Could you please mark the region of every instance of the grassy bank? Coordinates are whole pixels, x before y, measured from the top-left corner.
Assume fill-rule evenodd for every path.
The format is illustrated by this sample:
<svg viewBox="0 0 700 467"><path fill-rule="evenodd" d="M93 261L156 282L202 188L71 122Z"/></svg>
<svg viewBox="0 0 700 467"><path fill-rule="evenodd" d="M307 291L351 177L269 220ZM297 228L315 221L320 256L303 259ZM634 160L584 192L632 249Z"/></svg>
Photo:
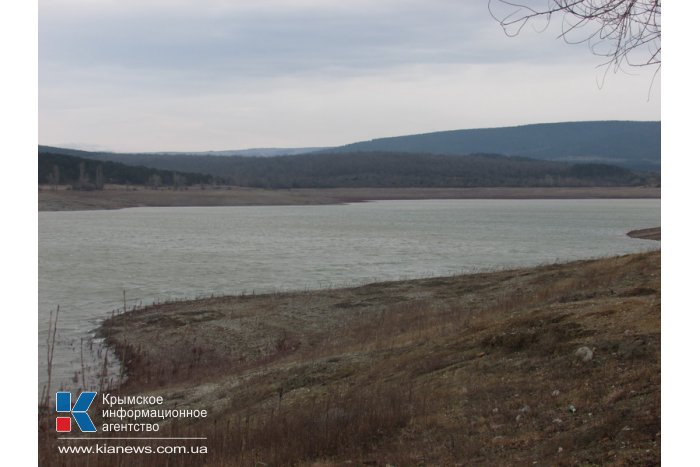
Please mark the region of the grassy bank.
<svg viewBox="0 0 700 467"><path fill-rule="evenodd" d="M204 188L192 187L186 190L131 188L108 186L105 190L83 191L60 189L54 190L48 186L42 186L38 195L39 211L111 209L146 206L217 206L335 204L373 200L426 199L573 199L596 198L660 198L660 188L641 187L557 188L534 187L530 188L335 188L323 189L288 189L270 190L235 187Z"/></svg>
<svg viewBox="0 0 700 467"><path fill-rule="evenodd" d="M158 305L113 317L101 329L123 360L129 376L120 393L163 395L166 407L205 409L211 414L201 421L161 421L161 431L171 436L206 436L208 456L129 456L128 465L300 465L542 465L652 465L660 463L660 251L613 258L490 273L373 284L352 288L253 296L225 297ZM58 460L65 465L96 465L97 457L63 455ZM99 465L124 465L118 456L102 456ZM51 460L51 442L44 433L46 456Z"/></svg>

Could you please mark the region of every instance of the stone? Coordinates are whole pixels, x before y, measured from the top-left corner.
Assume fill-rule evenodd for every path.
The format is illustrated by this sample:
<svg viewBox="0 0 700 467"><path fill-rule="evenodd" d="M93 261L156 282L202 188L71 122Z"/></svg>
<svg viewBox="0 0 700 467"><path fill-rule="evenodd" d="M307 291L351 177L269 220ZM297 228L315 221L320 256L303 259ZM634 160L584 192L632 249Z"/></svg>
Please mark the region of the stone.
<svg viewBox="0 0 700 467"><path fill-rule="evenodd" d="M576 350L575 355L578 358L582 361L585 362L591 361L593 357L593 352L589 347L585 346L581 346Z"/></svg>

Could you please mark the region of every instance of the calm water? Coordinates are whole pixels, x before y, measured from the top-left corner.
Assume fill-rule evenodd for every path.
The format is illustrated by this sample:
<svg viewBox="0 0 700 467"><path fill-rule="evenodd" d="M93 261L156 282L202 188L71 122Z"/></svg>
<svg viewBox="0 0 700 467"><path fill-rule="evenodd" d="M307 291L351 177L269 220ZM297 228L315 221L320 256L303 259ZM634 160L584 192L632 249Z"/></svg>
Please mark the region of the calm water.
<svg viewBox="0 0 700 467"><path fill-rule="evenodd" d="M75 372L81 368L80 346L84 340L84 361L94 373L96 350L88 351L95 327L114 310L121 307L124 289L129 306L176 298L350 285L372 281L478 271L634 252L658 248L658 243L625 237L628 230L660 225L660 200L428 200L420 201L389 201L327 206L154 208L135 208L113 211L39 212L39 390L46 384L46 341L50 310L61 307L52 382L78 388Z"/></svg>

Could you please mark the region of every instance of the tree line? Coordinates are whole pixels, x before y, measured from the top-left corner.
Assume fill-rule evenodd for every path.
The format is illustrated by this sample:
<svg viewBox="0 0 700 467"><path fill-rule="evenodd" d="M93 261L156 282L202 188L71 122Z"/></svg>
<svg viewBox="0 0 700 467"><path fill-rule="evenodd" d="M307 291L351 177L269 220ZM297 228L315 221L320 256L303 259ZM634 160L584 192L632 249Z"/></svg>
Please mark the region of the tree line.
<svg viewBox="0 0 700 467"><path fill-rule="evenodd" d="M164 170L175 170L185 172L198 172L219 176L232 185L263 188L393 187L439 187L538 186L612 186L655 185L659 183L659 174L637 172L607 164L581 163L577 164L492 154L444 155L422 153L364 152L329 152L287 156L264 157L138 154L99 154L98 157L116 159L123 163L137 164Z"/></svg>
<svg viewBox="0 0 700 467"><path fill-rule="evenodd" d="M133 166L117 162L91 159L55 153L39 152L38 157L38 183L55 186L62 185L67 185L76 190L102 190L106 183L126 185L142 185L155 188L167 186L176 188L200 184L222 183L223 179L207 174L162 170L141 166Z"/></svg>
<svg viewBox="0 0 700 467"><path fill-rule="evenodd" d="M80 180L80 164L85 164L85 173L92 174L102 165L104 180L111 183L130 183L151 186L169 186L217 183L249 187L278 189L299 188L366 187L468 187L614 186L659 185L659 174L638 172L612 165L593 163L569 163L491 154L450 155L386 152L357 152L331 153L327 152L288 156L264 157L171 155L153 154L94 154L103 160L96 160L50 154L40 155L40 182L47 183L53 166L62 163L61 173L69 180Z"/></svg>

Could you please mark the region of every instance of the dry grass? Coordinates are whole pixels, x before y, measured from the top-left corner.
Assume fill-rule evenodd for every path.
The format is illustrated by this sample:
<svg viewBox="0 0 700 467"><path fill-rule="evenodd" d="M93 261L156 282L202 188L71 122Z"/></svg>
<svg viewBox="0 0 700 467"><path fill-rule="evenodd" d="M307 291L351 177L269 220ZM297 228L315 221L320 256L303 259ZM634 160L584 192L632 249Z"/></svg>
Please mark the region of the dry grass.
<svg viewBox="0 0 700 467"><path fill-rule="evenodd" d="M355 288L251 297L229 297L161 305L113 317L103 329L126 362L129 378L121 392L158 394L179 407L206 408L212 415L198 423L165 422L163 430L180 435L206 436L210 454L205 457L129 456L128 465L275 465L533 465L654 465L660 462L660 252L494 273L375 284ZM77 456L55 457L50 432L42 435L44 465L94 465L95 460ZM593 360L584 363L574 355L581 345L594 351ZM125 465L114 456L104 456L99 465Z"/></svg>

